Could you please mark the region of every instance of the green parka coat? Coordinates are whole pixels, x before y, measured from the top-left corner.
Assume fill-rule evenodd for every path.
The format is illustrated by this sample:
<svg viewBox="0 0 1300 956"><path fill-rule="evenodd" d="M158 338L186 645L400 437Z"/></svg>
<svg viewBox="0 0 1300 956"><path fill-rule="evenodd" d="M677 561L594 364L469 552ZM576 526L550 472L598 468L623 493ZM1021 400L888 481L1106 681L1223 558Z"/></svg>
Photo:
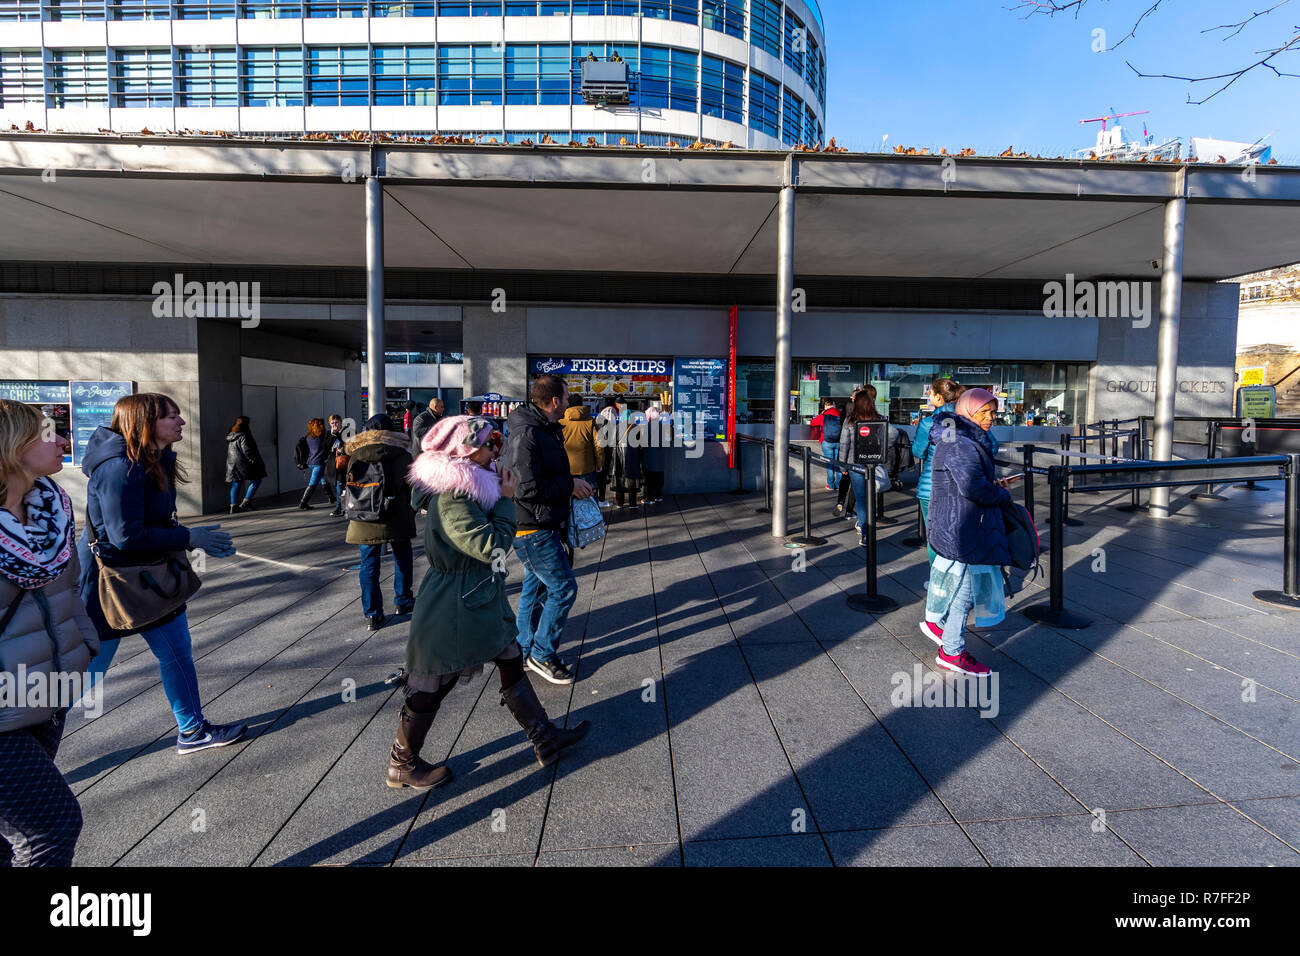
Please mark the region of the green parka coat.
<svg viewBox="0 0 1300 956"><path fill-rule="evenodd" d="M477 480L481 488L485 475L495 484L497 477L469 461L446 463L445 458L439 470L444 478L436 487L450 488L445 478L447 470L466 470L467 479L454 490L432 492L417 480L422 462L413 469L413 507L428 509L424 532L425 550L430 566L420 585L410 626L406 667L410 674L425 677L457 673L495 659L516 639L516 618L505 596L505 561L511 550L516 529L514 500L502 498L485 509L482 494L473 497L465 488Z"/></svg>

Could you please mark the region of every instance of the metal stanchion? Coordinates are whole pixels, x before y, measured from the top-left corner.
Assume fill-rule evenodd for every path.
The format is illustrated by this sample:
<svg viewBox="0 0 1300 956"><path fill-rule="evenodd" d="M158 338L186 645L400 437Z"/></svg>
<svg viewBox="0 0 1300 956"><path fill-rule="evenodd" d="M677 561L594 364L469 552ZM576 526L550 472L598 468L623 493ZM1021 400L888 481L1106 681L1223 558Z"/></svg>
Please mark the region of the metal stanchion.
<svg viewBox="0 0 1300 956"><path fill-rule="evenodd" d="M920 504L920 500L918 498L916 513L916 533L900 540L900 544L907 547L923 547L927 545L928 541L925 523Z"/></svg>
<svg viewBox="0 0 1300 956"><path fill-rule="evenodd" d="M1065 610L1063 604L1064 545L1066 518L1066 497L1069 475L1068 466L1050 466L1048 477L1050 489L1052 524L1053 528L1050 544L1050 601L1048 605L1032 605L1022 612L1032 621L1063 629L1082 629L1090 626L1091 621L1077 614Z"/></svg>
<svg viewBox="0 0 1300 956"><path fill-rule="evenodd" d="M898 602L888 596L880 595L877 590L876 515L876 503L874 489L874 469L867 467L867 478L872 484L867 494L866 505L867 526L863 529L866 540L865 552L866 589L864 594L850 594L846 600L847 605L854 610L864 613L884 613L898 608Z"/></svg>
<svg viewBox="0 0 1300 956"><path fill-rule="evenodd" d="M1219 422L1213 421L1208 424L1207 444L1208 460L1217 458ZM1202 500L1224 501L1229 500L1225 497L1214 493L1213 482L1207 482L1205 492L1189 494L1189 497Z"/></svg>
<svg viewBox="0 0 1300 956"><path fill-rule="evenodd" d="M1257 441L1248 444L1244 442L1245 429L1243 432L1242 455L1252 457L1258 455L1257 445ZM1235 486L1237 489L1251 491L1251 492L1266 491L1270 489L1259 486L1255 480L1249 480L1245 484Z"/></svg>
<svg viewBox="0 0 1300 956"><path fill-rule="evenodd" d="M1261 590L1253 593L1256 600L1269 605L1291 610L1300 610L1300 454L1291 454L1285 468L1284 579L1282 591Z"/></svg>
<svg viewBox="0 0 1300 956"><path fill-rule="evenodd" d="M763 442L762 468L764 492L764 507L754 509L756 514L770 514L772 509L771 461L771 444Z"/></svg>
<svg viewBox="0 0 1300 956"><path fill-rule="evenodd" d="M1034 515L1035 504L1034 491L1034 458L1036 447L1032 444L1023 445L1024 496L1024 505L1032 519Z"/></svg>
<svg viewBox="0 0 1300 956"><path fill-rule="evenodd" d="M734 437L735 445L736 467L738 481L737 488L729 493L733 495L746 495L750 493L744 486L744 475L741 450L744 443L741 439L739 435Z"/></svg>
<svg viewBox="0 0 1300 956"><path fill-rule="evenodd" d="M1137 422L1136 434L1130 435L1131 446L1128 458L1140 458L1145 456L1145 446L1144 437L1145 431L1143 419L1139 418ZM1131 492L1131 500L1129 504L1117 506L1115 510L1128 513L1135 513L1144 509L1140 499L1140 489L1134 487Z"/></svg>
<svg viewBox="0 0 1300 956"><path fill-rule="evenodd" d="M811 465L811 452L809 447L805 445L800 448L803 470L803 511L804 525L802 535L789 537L783 545L788 548L800 549L812 546L821 546L827 544L827 539L812 535Z"/></svg>

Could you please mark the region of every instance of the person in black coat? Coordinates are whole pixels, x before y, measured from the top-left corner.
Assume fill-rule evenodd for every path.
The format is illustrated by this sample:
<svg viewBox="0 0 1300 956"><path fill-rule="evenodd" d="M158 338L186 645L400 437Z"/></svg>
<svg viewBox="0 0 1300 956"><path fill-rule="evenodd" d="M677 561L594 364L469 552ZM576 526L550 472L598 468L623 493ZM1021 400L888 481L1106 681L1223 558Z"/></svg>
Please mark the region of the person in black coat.
<svg viewBox="0 0 1300 956"><path fill-rule="evenodd" d="M530 402L511 413L507 422L508 438L500 461L519 477L515 501L517 530L513 546L525 569L517 614L518 644L526 656L525 666L553 684L572 684L574 677L557 655L557 645L578 590L565 550L564 528L568 520L571 498L589 498L595 491L585 480L571 477L560 420L567 408L568 389L565 380L555 375L543 375L533 383Z"/></svg>
<svg viewBox="0 0 1300 956"><path fill-rule="evenodd" d="M239 415L227 436L226 480L230 485L230 513L251 510L252 500L261 482L267 475L266 467L251 431L250 418ZM241 502L239 493L244 482L248 482Z"/></svg>
<svg viewBox="0 0 1300 956"><path fill-rule="evenodd" d="M308 471L308 482L298 505L299 510L307 510L311 509L310 500L318 484L324 486L331 505L337 505L337 498L332 483L326 479L326 470L333 467L335 436L326 430L325 421L319 418L309 420L307 432L299 441L297 455L304 460L300 467Z"/></svg>

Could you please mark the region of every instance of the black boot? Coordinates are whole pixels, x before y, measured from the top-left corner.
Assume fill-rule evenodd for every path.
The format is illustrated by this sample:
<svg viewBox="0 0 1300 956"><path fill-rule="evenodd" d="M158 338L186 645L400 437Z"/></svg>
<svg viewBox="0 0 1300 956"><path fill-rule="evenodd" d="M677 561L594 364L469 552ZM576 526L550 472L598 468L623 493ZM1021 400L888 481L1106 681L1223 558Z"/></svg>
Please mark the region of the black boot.
<svg viewBox="0 0 1300 956"><path fill-rule="evenodd" d="M559 729L548 717L528 679L525 677L501 693L501 704L507 707L525 732L534 749L539 764L544 767L549 766L558 760L559 752L581 740L590 728L590 721L584 720L572 729Z"/></svg>
<svg viewBox="0 0 1300 956"><path fill-rule="evenodd" d="M400 712L397 734L391 750L386 773L386 783L388 787L396 789L407 787L417 790L425 790L440 786L448 782L452 776L451 770L444 765L433 766L418 757L437 712L422 713L412 712L405 703Z"/></svg>
<svg viewBox="0 0 1300 956"><path fill-rule="evenodd" d="M311 506L309 503L314 491L314 486L310 486L305 489L298 505L298 510L310 510Z"/></svg>
<svg viewBox="0 0 1300 956"><path fill-rule="evenodd" d="M332 485L333 484L326 483L325 488L330 504L337 507L338 503L337 496Z"/></svg>

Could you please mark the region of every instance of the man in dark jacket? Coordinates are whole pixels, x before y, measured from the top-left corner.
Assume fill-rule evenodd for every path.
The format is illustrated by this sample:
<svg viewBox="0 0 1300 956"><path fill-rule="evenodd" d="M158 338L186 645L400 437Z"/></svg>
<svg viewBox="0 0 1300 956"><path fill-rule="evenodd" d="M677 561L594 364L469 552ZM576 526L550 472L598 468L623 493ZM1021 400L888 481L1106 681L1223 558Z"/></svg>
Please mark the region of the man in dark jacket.
<svg viewBox="0 0 1300 956"><path fill-rule="evenodd" d="M514 549L526 570L517 612L518 642L525 655L525 666L554 684L573 684L573 675L557 655L556 647L577 594L576 582L564 550L564 528L569 518L570 498L589 498L595 491L588 482L571 476L560 420L567 407L567 384L557 375L543 375L534 381L530 403L517 408L507 419L508 438L501 462L518 476L518 489L515 498L517 527Z"/></svg>
<svg viewBox="0 0 1300 956"><path fill-rule="evenodd" d="M408 438L385 413L373 417L365 423L364 430L345 445L350 471L356 470L359 463L378 463L382 468L385 503L378 521L349 520L346 543L360 545L361 562L360 575L363 613L370 631L378 630L385 621L380 580L381 558L384 544L391 546L395 564L394 589L396 614L409 614L414 608L412 541L416 535L415 519L411 504L407 475L413 459L408 449Z"/></svg>
<svg viewBox="0 0 1300 956"><path fill-rule="evenodd" d="M445 404L441 398L434 398L429 401L428 407L417 415L412 426L412 455L418 455L421 450L421 443L424 436L445 414Z"/></svg>

